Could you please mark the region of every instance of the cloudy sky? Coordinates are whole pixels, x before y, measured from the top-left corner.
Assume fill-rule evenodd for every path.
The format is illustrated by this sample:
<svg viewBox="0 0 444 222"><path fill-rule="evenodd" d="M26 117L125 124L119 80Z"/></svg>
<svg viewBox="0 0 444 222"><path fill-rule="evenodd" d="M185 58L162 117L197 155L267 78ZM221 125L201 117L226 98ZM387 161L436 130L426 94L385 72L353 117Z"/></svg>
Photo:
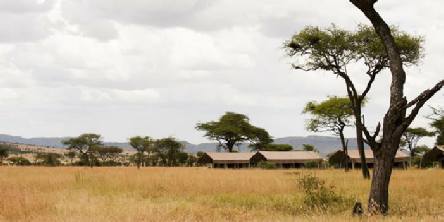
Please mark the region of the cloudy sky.
<svg viewBox="0 0 444 222"><path fill-rule="evenodd" d="M320 100L329 95L345 95L343 81L328 73L306 73L292 70L288 59L281 48L283 42L306 25L327 26L332 23L351 30L361 23L369 23L347 0L246 0L240 1L228 0L0 0L0 133L29 137L46 136L74 136L84 132L101 133L107 141L124 141L131 135L149 135L155 137L174 136L194 143L207 141L193 128L197 122L215 119L227 110L247 114L253 123L267 129L275 137L313 134L305 131L304 122L308 117L301 114L304 104L311 100ZM408 68L406 95L411 98L443 77L442 70L444 24L443 1L433 0L384 0L377 4L377 8L389 23L413 34L424 36L426 55L419 67ZM390 74L384 73L378 78L365 111L367 125L374 126L381 119L388 103L387 99ZM425 108L413 125L428 126L427 120L423 116L431 111ZM444 93L440 92L428 105L443 104ZM355 80L362 86L366 76L356 75Z"/></svg>

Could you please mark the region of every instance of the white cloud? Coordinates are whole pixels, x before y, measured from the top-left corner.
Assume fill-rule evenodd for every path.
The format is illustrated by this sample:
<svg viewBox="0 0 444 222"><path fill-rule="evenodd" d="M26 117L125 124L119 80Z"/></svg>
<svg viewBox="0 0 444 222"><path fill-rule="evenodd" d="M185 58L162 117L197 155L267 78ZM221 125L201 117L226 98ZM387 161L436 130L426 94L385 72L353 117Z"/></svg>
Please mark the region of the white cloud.
<svg viewBox="0 0 444 222"><path fill-rule="evenodd" d="M328 73L308 73L293 70L281 47L283 42L305 25L327 26L333 23L352 30L358 23L368 23L362 14L347 1L318 0L314 1L281 1L263 0L259 1L209 0L158 1L144 0L44 0L0 1L0 113L0 132L28 136L62 136L94 131L101 133L109 140L124 140L133 134L147 134L157 137L174 135L195 142L202 141L201 133L194 130L195 122L215 119L225 111L234 111L248 114L254 123L266 128L275 136L306 135L304 127L305 116L300 114L304 104L311 100L320 100L329 95L344 95L343 81ZM440 11L444 3L430 0L424 2L392 0L378 3L378 8L390 24L394 24L412 33L424 35L426 40L426 56L420 67L409 69L405 93L411 98L441 78L441 58L444 51L441 41L444 15ZM386 73L381 75L370 95L370 102L365 109L367 123L374 125L381 120L386 109L390 75ZM429 104L436 105L442 104L443 93L439 93ZM427 119L419 117L415 124L427 127ZM358 76L354 79L363 88L365 76ZM420 115L428 113L426 108ZM419 11L429 12L420 15Z"/></svg>

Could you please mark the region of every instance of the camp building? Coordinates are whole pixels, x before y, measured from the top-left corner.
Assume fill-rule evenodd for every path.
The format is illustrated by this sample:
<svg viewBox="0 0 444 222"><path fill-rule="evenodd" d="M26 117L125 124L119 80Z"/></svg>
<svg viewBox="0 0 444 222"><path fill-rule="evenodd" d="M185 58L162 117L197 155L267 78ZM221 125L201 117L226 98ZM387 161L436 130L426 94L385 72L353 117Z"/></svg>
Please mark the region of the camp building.
<svg viewBox="0 0 444 222"><path fill-rule="evenodd" d="M255 167L258 163L263 162L273 163L276 167L285 168L294 168L303 167L307 163L313 163L320 167L322 160L318 153L311 151L259 151L255 153L234 153L212 152L208 152L203 155L198 161L203 164L208 164L215 168L238 168Z"/></svg>
<svg viewBox="0 0 444 222"><path fill-rule="evenodd" d="M341 167L343 167L347 159L349 164L349 165L353 170L355 167L360 168L361 164L361 158L360 160L359 150L355 149L354 149L346 151L348 155L345 155L344 151L340 150L337 151L329 155L329 162L331 165L335 165ZM405 168L406 167L409 160L409 156L408 154L398 150L395 157L394 164L395 167L401 167ZM365 152L366 162L367 163L369 167L373 167L374 161L373 151L370 149L365 149L364 152Z"/></svg>
<svg viewBox="0 0 444 222"><path fill-rule="evenodd" d="M275 164L277 167L284 168L297 168L304 167L305 164L310 163L314 163L319 167L323 159L322 159L318 153L311 151L258 151L252 158L252 162L255 163L261 162L263 161Z"/></svg>
<svg viewBox="0 0 444 222"><path fill-rule="evenodd" d="M214 152L207 152L203 154L204 155L200 158L199 162L205 164L211 164L211 167L216 168L243 168L250 167L250 160L254 153L236 153Z"/></svg>

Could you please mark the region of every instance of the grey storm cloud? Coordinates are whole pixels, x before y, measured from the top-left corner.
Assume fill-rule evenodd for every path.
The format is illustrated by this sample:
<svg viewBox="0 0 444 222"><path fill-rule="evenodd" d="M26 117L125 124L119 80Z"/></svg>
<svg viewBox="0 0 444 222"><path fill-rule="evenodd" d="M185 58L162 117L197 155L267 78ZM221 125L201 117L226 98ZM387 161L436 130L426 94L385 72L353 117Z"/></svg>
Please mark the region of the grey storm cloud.
<svg viewBox="0 0 444 222"><path fill-rule="evenodd" d="M107 140L125 141L130 135L145 134L155 137L174 136L194 142L203 141L202 135L193 128L197 122L215 119L225 111L246 113L254 123L268 129L273 136L305 135L304 122L307 117L300 113L307 101L324 99L327 95L344 95L343 81L328 73L306 73L290 69L291 61L282 50L283 42L306 25L328 26L332 23L351 30L361 23L368 23L362 14L347 1L318 0L314 1L290 0L247 0L243 1L227 0L49 0L1 0L0 5L0 114L0 132L25 136L71 136L84 132L101 132ZM444 15L439 11L444 5L441 1L392 0L379 2L377 6L388 22L414 34L424 36L426 55L420 66L409 68L406 95L411 98L441 78L441 58L444 52L442 41ZM372 126L381 120L386 108L390 75L386 71L378 78L365 111L368 124ZM426 127L428 123L424 117L429 111L424 109L415 124ZM439 93L429 104L436 106L442 104L443 93ZM358 75L353 78L362 88L366 77ZM348 136L353 136L351 129Z"/></svg>

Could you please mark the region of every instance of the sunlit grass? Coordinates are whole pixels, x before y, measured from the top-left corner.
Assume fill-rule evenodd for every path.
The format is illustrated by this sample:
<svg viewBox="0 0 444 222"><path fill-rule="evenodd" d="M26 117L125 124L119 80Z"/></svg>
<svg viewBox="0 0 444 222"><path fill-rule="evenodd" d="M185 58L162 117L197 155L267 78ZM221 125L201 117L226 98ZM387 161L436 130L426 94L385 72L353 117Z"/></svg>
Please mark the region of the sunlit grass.
<svg viewBox="0 0 444 222"><path fill-rule="evenodd" d="M298 186L298 178L305 174L313 174L326 181L328 185L333 185L336 192L346 197L366 202L370 182L361 178L359 170L347 173L340 170L223 170L203 168L144 168L140 170L133 168L86 168L0 167L0 221L247 221L308 221L312 220L327 221L360 220L351 216L351 206L338 207L333 211L325 211L308 210L303 203L304 193ZM386 221L429 221L444 220L444 170L435 169L431 170L394 170L390 192L391 203L390 214ZM376 221L382 218L367 218L365 215L363 219Z"/></svg>

